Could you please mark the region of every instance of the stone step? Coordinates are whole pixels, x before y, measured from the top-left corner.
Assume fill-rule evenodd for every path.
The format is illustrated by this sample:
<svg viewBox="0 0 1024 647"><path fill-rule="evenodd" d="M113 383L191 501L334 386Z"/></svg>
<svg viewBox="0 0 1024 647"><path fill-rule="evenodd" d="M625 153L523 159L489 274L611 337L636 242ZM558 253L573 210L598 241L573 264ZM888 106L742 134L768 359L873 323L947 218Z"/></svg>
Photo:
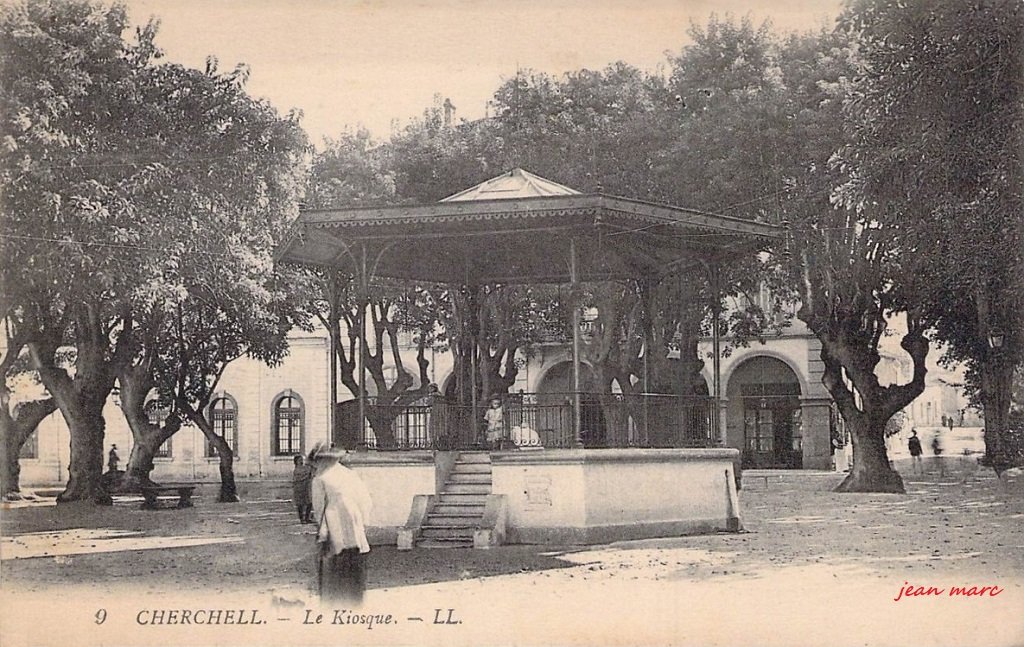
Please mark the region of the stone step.
<svg viewBox="0 0 1024 647"><path fill-rule="evenodd" d="M442 496L446 494L470 494L487 495L491 493L491 482L485 483L450 483L446 484L442 492Z"/></svg>
<svg viewBox="0 0 1024 647"><path fill-rule="evenodd" d="M492 474L491 463L456 463L453 467L451 473L456 474Z"/></svg>
<svg viewBox="0 0 1024 647"><path fill-rule="evenodd" d="M422 527L469 527L478 528L483 516L467 516L429 513L424 521Z"/></svg>
<svg viewBox="0 0 1024 647"><path fill-rule="evenodd" d="M481 506L487 503L487 495L491 492L453 492L441 490L437 495L437 499L436 504L452 505L459 506Z"/></svg>
<svg viewBox="0 0 1024 647"><path fill-rule="evenodd" d="M485 484L490 485L492 482L491 473L458 473L452 472L448 478L446 484L461 483Z"/></svg>
<svg viewBox="0 0 1024 647"><path fill-rule="evenodd" d="M430 514L454 516L482 516L485 507L485 503L463 503L459 502L449 503L438 502L432 509Z"/></svg>
<svg viewBox="0 0 1024 647"><path fill-rule="evenodd" d="M428 538L430 539L420 539L415 545L420 548L472 548L473 544L472 540L454 539Z"/></svg>
<svg viewBox="0 0 1024 647"><path fill-rule="evenodd" d="M420 528L422 538L429 539L452 539L472 542L473 537L476 526L453 527L443 526L427 526L425 525Z"/></svg>
<svg viewBox="0 0 1024 647"><path fill-rule="evenodd" d="M483 463L490 464L490 455L486 452L461 452L456 460L456 465L460 464L468 464L473 463L478 464Z"/></svg>
<svg viewBox="0 0 1024 647"><path fill-rule="evenodd" d="M487 494L482 492L442 492L437 495L437 501L433 504L436 506L486 506L487 502Z"/></svg>

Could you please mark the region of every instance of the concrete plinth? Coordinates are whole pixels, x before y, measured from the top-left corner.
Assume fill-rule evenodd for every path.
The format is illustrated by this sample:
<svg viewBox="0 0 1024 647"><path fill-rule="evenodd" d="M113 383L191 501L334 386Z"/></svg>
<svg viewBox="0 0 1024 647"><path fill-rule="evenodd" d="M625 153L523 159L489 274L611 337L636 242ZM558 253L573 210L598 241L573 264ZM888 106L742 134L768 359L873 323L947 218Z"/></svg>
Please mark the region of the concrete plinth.
<svg viewBox="0 0 1024 647"><path fill-rule="evenodd" d="M541 452L501 452L492 454L493 493L507 495L509 512L507 539L509 543L591 544L630 539L673 536L739 529L739 504L736 496L732 462L738 458L738 449L590 449L585 450L548 450Z"/></svg>
<svg viewBox="0 0 1024 647"><path fill-rule="evenodd" d="M369 489L373 502L373 508L367 528L368 541L375 545L396 545L398 538L399 530L406 525L414 499L417 495L430 495L435 493L435 469L432 451L409 451L405 452L351 452L342 459L342 463L356 472Z"/></svg>

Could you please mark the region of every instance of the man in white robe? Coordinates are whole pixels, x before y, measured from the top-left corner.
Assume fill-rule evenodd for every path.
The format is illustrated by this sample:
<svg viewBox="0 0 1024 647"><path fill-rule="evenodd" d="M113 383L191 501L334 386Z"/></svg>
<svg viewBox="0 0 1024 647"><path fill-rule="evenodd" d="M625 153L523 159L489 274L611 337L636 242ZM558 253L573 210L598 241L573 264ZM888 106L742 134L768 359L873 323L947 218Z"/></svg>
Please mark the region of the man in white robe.
<svg viewBox="0 0 1024 647"><path fill-rule="evenodd" d="M365 555L371 550L364 531L373 507L369 490L354 471L340 464L338 455L319 445L309 455L316 469L316 475L312 483L312 504L318 527L317 539L320 551L319 572L320 592L322 600L338 600L354 603L361 602L366 583Z"/></svg>

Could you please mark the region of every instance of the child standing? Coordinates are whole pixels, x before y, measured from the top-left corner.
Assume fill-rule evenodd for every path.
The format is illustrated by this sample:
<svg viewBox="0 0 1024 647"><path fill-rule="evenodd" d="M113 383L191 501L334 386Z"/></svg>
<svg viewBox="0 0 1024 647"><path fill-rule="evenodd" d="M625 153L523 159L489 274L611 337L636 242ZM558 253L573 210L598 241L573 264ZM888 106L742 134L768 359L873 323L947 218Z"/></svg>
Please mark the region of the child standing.
<svg viewBox="0 0 1024 647"><path fill-rule="evenodd" d="M504 426L503 411L500 399L496 397L491 399L490 407L485 413L485 419L487 426L486 437L487 445L493 448L503 436Z"/></svg>

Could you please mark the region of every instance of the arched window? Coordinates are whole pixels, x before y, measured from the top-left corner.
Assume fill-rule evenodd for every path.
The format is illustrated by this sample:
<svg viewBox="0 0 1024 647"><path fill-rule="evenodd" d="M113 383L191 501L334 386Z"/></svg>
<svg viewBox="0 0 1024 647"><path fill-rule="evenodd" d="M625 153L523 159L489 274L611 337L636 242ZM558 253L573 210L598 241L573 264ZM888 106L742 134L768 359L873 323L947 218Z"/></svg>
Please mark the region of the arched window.
<svg viewBox="0 0 1024 647"><path fill-rule="evenodd" d="M160 428L164 426L169 413L169 408L162 406L155 400L150 399L145 406L146 413L149 423L154 426ZM172 458L172 438L169 438L163 442L154 455L154 458Z"/></svg>
<svg viewBox="0 0 1024 647"><path fill-rule="evenodd" d="M273 434L274 444L273 451L275 455L291 455L303 453L303 428L304 410L301 398L296 394L289 390L275 400L273 415Z"/></svg>
<svg viewBox="0 0 1024 647"><path fill-rule="evenodd" d="M19 455L19 459L38 459L38 429L30 434L21 447Z"/></svg>
<svg viewBox="0 0 1024 647"><path fill-rule="evenodd" d="M237 403L231 395L225 394L213 400L210 406L210 419L212 423L214 433L222 437L231 449L236 457L238 453L237 422ZM206 456L210 458L219 457L216 447L212 442L206 441Z"/></svg>

